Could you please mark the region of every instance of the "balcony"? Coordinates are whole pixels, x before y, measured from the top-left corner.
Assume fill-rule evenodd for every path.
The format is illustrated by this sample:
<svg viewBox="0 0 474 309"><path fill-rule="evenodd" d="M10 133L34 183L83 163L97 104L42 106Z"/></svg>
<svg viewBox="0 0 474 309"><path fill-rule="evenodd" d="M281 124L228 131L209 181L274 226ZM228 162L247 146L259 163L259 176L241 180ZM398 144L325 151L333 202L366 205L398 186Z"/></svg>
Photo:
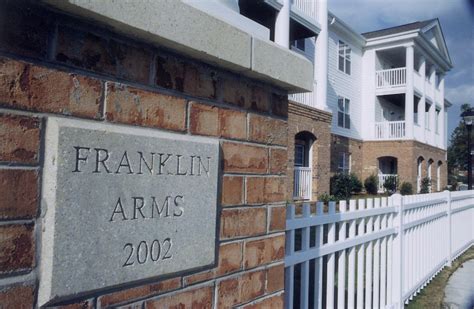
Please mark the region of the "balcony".
<svg viewBox="0 0 474 309"><path fill-rule="evenodd" d="M405 121L388 121L384 122L375 122L375 139L380 140L389 140L402 139L406 137Z"/></svg>
<svg viewBox="0 0 474 309"><path fill-rule="evenodd" d="M376 89L389 89L397 87L402 87L406 85L406 67L401 67L399 68L389 69L376 71Z"/></svg>
<svg viewBox="0 0 474 309"><path fill-rule="evenodd" d="M314 82L313 87L313 91L311 92L303 93L289 94L288 97L289 100L314 108L318 108L317 105L316 86L316 82Z"/></svg>
<svg viewBox="0 0 474 309"><path fill-rule="evenodd" d="M311 200L312 182L312 169L309 167L298 167L294 166L294 189L293 198L298 199Z"/></svg>
<svg viewBox="0 0 474 309"><path fill-rule="evenodd" d="M317 20L317 14L316 1L300 0L292 0L291 3L292 7L293 7L307 15L315 20Z"/></svg>

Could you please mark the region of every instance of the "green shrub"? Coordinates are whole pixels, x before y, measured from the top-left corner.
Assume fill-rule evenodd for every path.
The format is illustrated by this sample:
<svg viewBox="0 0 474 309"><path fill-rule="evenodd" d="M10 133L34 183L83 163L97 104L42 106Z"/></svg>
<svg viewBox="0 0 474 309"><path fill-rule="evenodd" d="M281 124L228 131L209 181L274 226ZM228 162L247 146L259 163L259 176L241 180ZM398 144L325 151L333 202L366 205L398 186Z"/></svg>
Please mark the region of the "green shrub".
<svg viewBox="0 0 474 309"><path fill-rule="evenodd" d="M366 178L364 182L365 190L366 190L368 194L376 195L378 191L378 178L376 175L372 175L367 178Z"/></svg>
<svg viewBox="0 0 474 309"><path fill-rule="evenodd" d="M331 177L330 184L330 193L336 198L340 200L344 199L348 199L351 197L352 185L351 178L348 174L339 173Z"/></svg>
<svg viewBox="0 0 474 309"><path fill-rule="evenodd" d="M331 201L337 201L337 198L335 196L327 194L328 193L324 193L318 196L318 201L322 202L327 203Z"/></svg>
<svg viewBox="0 0 474 309"><path fill-rule="evenodd" d="M405 195L409 195L413 194L413 187L411 183L407 182L403 182L400 187L400 194Z"/></svg>
<svg viewBox="0 0 474 309"><path fill-rule="evenodd" d="M391 194L395 193L397 190L398 184L398 180L396 176L390 176L385 179L383 186L386 191Z"/></svg>
<svg viewBox="0 0 474 309"><path fill-rule="evenodd" d="M361 182L355 174L347 174L339 173L331 177L330 186L330 191L331 195L337 200L350 199L352 193L361 193L363 186Z"/></svg>
<svg viewBox="0 0 474 309"><path fill-rule="evenodd" d="M350 174L351 184L351 191L354 193L359 193L361 192L363 188L363 184L362 183L357 176L353 173Z"/></svg>
<svg viewBox="0 0 474 309"><path fill-rule="evenodd" d="M422 194L429 193L430 191L431 183L431 179L429 177L425 177L421 179L421 183L420 194Z"/></svg>

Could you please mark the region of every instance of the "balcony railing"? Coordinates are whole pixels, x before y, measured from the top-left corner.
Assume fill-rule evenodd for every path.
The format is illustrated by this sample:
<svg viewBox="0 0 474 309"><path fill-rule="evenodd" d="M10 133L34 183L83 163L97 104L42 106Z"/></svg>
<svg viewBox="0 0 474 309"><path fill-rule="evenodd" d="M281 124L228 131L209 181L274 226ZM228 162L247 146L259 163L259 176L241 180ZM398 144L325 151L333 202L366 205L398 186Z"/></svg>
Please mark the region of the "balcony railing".
<svg viewBox="0 0 474 309"><path fill-rule="evenodd" d="M388 139L400 139L404 138L406 133L405 126L405 121L391 121L389 122L376 122L375 125L375 139L387 140Z"/></svg>
<svg viewBox="0 0 474 309"><path fill-rule="evenodd" d="M378 191L379 193L383 193L385 191L384 184L387 179L391 177L396 177L397 179L398 175L396 174L379 174L378 177L379 181L378 182Z"/></svg>
<svg viewBox="0 0 474 309"><path fill-rule="evenodd" d="M291 94L288 96L289 100L295 101L296 102L305 105L315 108L317 108L316 86L316 83L314 83L312 92L302 93Z"/></svg>
<svg viewBox="0 0 474 309"><path fill-rule="evenodd" d="M293 195L294 199L300 199L311 200L312 175L312 169L309 167L294 167L294 191Z"/></svg>
<svg viewBox="0 0 474 309"><path fill-rule="evenodd" d="M316 1L300 0L292 0L291 3L294 6L299 10L315 20L317 20L317 14Z"/></svg>
<svg viewBox="0 0 474 309"><path fill-rule="evenodd" d="M384 70L376 71L376 89L404 86L406 83L406 67L397 68Z"/></svg>

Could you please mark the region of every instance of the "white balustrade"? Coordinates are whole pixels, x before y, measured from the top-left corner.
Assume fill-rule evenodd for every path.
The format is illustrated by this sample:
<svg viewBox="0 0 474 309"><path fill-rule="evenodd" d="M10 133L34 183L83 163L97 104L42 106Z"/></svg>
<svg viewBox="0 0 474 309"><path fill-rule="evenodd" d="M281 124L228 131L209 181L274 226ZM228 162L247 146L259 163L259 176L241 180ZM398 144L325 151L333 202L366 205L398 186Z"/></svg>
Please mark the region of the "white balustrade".
<svg viewBox="0 0 474 309"><path fill-rule="evenodd" d="M384 122L376 122L375 125L375 139L387 140L392 139L402 139L406 136L405 125L405 121L388 121Z"/></svg>
<svg viewBox="0 0 474 309"><path fill-rule="evenodd" d="M406 67L397 68L384 70L376 71L376 89L404 86L406 83Z"/></svg>
<svg viewBox="0 0 474 309"><path fill-rule="evenodd" d="M295 204L287 207L285 265L285 308L310 308L312 303L317 308L322 308L323 303L328 308L402 308L414 298L441 270L474 244L474 227L472 223L474 216L474 190L469 191L449 192L403 196L397 194L392 196L372 199L331 202L327 206L327 213L322 202L317 202L314 209L309 201L299 206L303 210L297 212ZM321 274L326 270L325 281Z"/></svg>
<svg viewBox="0 0 474 309"><path fill-rule="evenodd" d="M292 0L292 5L296 7L297 9L315 20L317 20L317 9L316 5L317 5L316 1L310 0Z"/></svg>
<svg viewBox="0 0 474 309"><path fill-rule="evenodd" d="M309 167L294 167L294 190L293 197L296 199L303 199L307 200L311 199L312 183L312 169Z"/></svg>
<svg viewBox="0 0 474 309"><path fill-rule="evenodd" d="M294 101L301 104L315 108L319 108L317 106L317 100L316 89L317 85L318 84L314 83L313 90L312 92L289 94L288 97L289 100Z"/></svg>

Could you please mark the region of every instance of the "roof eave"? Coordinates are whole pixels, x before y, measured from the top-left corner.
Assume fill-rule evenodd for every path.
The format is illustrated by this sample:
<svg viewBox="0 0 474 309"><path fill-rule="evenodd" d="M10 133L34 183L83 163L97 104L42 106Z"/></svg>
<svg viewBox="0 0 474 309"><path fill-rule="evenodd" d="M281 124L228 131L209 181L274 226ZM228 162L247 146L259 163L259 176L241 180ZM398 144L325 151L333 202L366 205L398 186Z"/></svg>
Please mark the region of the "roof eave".
<svg viewBox="0 0 474 309"><path fill-rule="evenodd" d="M332 13L333 12L328 12L328 22L331 27L331 25L333 26L338 30L346 34L362 47L366 46L366 39L360 34L356 32L348 25L343 21Z"/></svg>

